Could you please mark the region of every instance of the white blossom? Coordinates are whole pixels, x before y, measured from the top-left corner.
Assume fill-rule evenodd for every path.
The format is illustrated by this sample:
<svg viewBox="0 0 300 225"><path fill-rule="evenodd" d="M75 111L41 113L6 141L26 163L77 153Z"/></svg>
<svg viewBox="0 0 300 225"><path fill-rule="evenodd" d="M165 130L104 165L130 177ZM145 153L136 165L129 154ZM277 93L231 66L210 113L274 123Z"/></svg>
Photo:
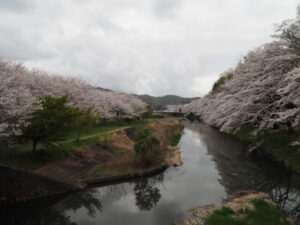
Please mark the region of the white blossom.
<svg viewBox="0 0 300 225"><path fill-rule="evenodd" d="M19 64L12 62L8 62L0 61L0 133L6 130L8 124L13 125L16 127L26 119L34 107L33 105L37 100L40 97L48 95L57 96L68 95L70 104L82 108L92 106L99 112L102 118L124 117L128 117L132 118L141 116L145 109L145 104L138 98L134 96L96 88L79 79L73 78L66 78L54 75L49 75L44 72L36 70L30 70Z"/></svg>

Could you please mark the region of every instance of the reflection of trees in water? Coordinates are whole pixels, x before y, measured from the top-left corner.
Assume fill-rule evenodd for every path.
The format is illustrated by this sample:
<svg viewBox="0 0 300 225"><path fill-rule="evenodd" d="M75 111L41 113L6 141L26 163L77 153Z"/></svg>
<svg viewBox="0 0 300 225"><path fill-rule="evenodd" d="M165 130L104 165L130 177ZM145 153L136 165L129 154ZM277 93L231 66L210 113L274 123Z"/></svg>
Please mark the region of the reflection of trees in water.
<svg viewBox="0 0 300 225"><path fill-rule="evenodd" d="M160 191L158 187L157 186L157 182L163 180L163 176L161 175L162 176L157 176L157 179L141 179L136 181L135 183L134 192L136 201L136 205L141 209L139 210L146 210L148 211L155 207L159 201L161 197Z"/></svg>
<svg viewBox="0 0 300 225"><path fill-rule="evenodd" d="M124 196L128 195L129 193L133 193L134 183L135 182L124 182L126 183L121 183L112 185L104 186L98 188L99 192L99 195L102 197L100 198L105 200L107 198L111 201L109 202L116 201Z"/></svg>
<svg viewBox="0 0 300 225"><path fill-rule="evenodd" d="M299 185L297 190L296 188L295 188L290 185L290 179L287 185L288 186L278 186L273 188L271 192L271 196L273 201L279 203L279 208L284 211L289 216L295 219L296 223L300 225L300 196Z"/></svg>
<svg viewBox="0 0 300 225"><path fill-rule="evenodd" d="M300 223L300 176L295 174L291 174L273 163L266 160L251 159L246 157L247 146L235 138L208 127L202 124L195 123L191 124L186 124L188 128L198 133L200 138L206 146L208 154L212 156L212 160L216 163L216 167L220 176L220 182L224 187L226 191L229 195L238 190L254 190L269 193L272 199L279 204L279 206L285 213L294 218Z"/></svg>
<svg viewBox="0 0 300 225"><path fill-rule="evenodd" d="M73 194L62 201L51 207L46 210L48 204L46 200L44 200L43 204L33 205L29 204L25 205L20 208L8 209L6 211L6 216L3 218L1 218L1 224L10 225L20 225L18 224L27 225L76 225L76 223L70 221L70 217L63 213L67 210L71 210L75 211L81 208L86 208L90 216L94 216L97 211L101 211L102 207L100 200L95 196L96 192L92 189L87 191L82 192L78 192Z"/></svg>
<svg viewBox="0 0 300 225"><path fill-rule="evenodd" d="M90 189L87 191L78 192L70 196L58 205L57 208L63 210L63 211L67 210L71 210L75 212L80 208L84 208L87 209L88 213L90 216L94 216L97 210L98 211L102 211L102 205L99 199L100 196L97 196L97 191L94 189Z"/></svg>
<svg viewBox="0 0 300 225"><path fill-rule="evenodd" d="M88 189L90 190L78 192L71 195L62 201L57 204L49 210L48 210L41 214L40 219L40 224L55 225L76 225L76 223L71 222L69 216L66 216L64 212L68 210L72 210L74 212L81 208L85 208L88 212L89 216L90 216L94 217L96 212L102 210L102 206L98 196L97 195L97 191L94 189Z"/></svg>
<svg viewBox="0 0 300 225"><path fill-rule="evenodd" d="M61 212L55 209L51 209L41 217L36 218L32 218L25 223L22 222L24 221L21 221L22 223L19 224L30 225L70 225L78 225L75 223L70 221L70 217L65 215Z"/></svg>
<svg viewBox="0 0 300 225"><path fill-rule="evenodd" d="M114 201L114 202L126 195L131 194L135 195L136 205L142 210L150 210L157 205L161 197L160 190L158 186L164 180L164 175L160 174L150 178L143 178L128 182L117 184L102 187L98 189L102 199L106 199L110 202Z"/></svg>

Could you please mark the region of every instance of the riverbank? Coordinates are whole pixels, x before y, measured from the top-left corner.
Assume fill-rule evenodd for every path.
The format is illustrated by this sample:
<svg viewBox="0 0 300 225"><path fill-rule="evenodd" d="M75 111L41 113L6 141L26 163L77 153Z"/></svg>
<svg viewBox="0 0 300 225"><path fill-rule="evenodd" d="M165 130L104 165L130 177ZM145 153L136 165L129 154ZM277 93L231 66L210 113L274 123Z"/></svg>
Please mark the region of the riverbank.
<svg viewBox="0 0 300 225"><path fill-rule="evenodd" d="M217 127L213 127L203 121L200 117L193 114L190 114L185 117L191 122L195 121L195 120L221 132L230 135L239 139L244 142L248 143L248 155L264 159L267 159L276 162L284 167L297 173L300 173L300 131L282 130L267 130L258 132L254 125L249 124L240 126L231 130L227 132L222 131Z"/></svg>
<svg viewBox="0 0 300 225"><path fill-rule="evenodd" d="M154 135L160 143L161 153L161 160L159 160L153 164L145 167L136 157L134 149L135 140L134 133L138 130L134 128L129 128L115 132L110 135L99 140L99 145L103 147L106 151L111 153L111 158L106 162L98 166L91 170L87 179L85 180L100 180L104 178L122 176L126 174L129 177L138 177L142 174L146 173L147 174L151 171L156 171L157 168L163 168L169 166L178 166L182 164L180 157L180 151L176 146L172 146L172 139L177 135L182 133L183 129L182 121L179 119L161 119L147 125L152 130Z"/></svg>
<svg viewBox="0 0 300 225"><path fill-rule="evenodd" d="M69 187L62 191L64 184L68 184L75 189L81 189L90 184L103 184L108 182L134 178L137 177L154 175L172 165L181 165L179 149L171 145L175 135L181 134L183 127L180 119L168 118L164 119L159 119L121 127L114 128L114 130L106 129L105 132L91 133L88 135L83 135L80 142L76 144L76 149L66 149L70 153L62 158L46 164L28 172L20 170L15 170L11 167L11 171L18 171L18 173L25 173L37 180L41 177L41 182L48 178L59 183L63 184L58 187L63 187L58 191L54 188L53 192L48 191L46 183L44 186L34 191L34 196L21 187L25 185L18 183L20 179L15 176L11 176L12 181L7 184L7 179L2 179L3 185L0 187L6 187L13 183L14 186L18 186L17 192L23 194L12 201L5 200L9 189L2 189L0 199L4 200L1 204L5 204L5 201L10 202L24 201L49 195L71 191ZM144 167L142 163L137 160L133 147L135 142L134 137L135 131L146 127L152 128L154 134L159 141L162 149L162 160L150 166ZM72 139L64 141L64 148L73 143ZM14 164L6 166L14 166Z"/></svg>
<svg viewBox="0 0 300 225"><path fill-rule="evenodd" d="M32 149L32 144L28 142L20 144L13 144L9 143L4 139L0 139L0 165L11 166L22 170L33 171L43 167L51 163L62 160L66 158L72 154L75 150L80 149L84 149L89 147L95 144L100 137L106 136L115 131L131 127L144 127L148 124L153 122L155 119L146 119L142 120L139 120L127 122L125 121L108 121L87 131L82 132L79 141L76 140L78 136L78 132L71 132L67 134L65 140L61 141L46 149L41 145L36 146L39 150L33 156Z"/></svg>
<svg viewBox="0 0 300 225"><path fill-rule="evenodd" d="M270 196L264 193L239 192L243 195L242 196L236 197L226 203L222 206L218 206L213 204L209 205L202 206L191 209L188 213L190 218L185 220L181 225L218 225L222 224L231 225L288 225L294 224L292 220L286 217L276 208L277 204L270 200Z"/></svg>
<svg viewBox="0 0 300 225"><path fill-rule="evenodd" d="M23 202L34 199L38 199L45 198L49 196L55 196L62 195L68 192L71 193L77 191L81 187L67 183L61 180L55 180L48 177L44 176L38 174L9 167L5 166L0 166L0 206L8 204L12 204L18 202Z"/></svg>
<svg viewBox="0 0 300 225"><path fill-rule="evenodd" d="M76 149L67 157L65 159L54 162L36 170L37 173L59 180L63 180L75 184L75 183L85 185L87 180L93 180L101 178L106 178L120 176L127 174L140 174L167 165L174 161L173 158L178 158L178 150L175 150L174 147L170 147L172 136L182 131L182 127L181 120L175 119L159 119L138 127L136 126L120 128L97 137L97 138L91 145ZM136 157L134 149L135 140L134 139L134 134L138 129L148 127L152 129L155 136L160 142L162 153L162 161L158 161L150 166L145 167Z"/></svg>

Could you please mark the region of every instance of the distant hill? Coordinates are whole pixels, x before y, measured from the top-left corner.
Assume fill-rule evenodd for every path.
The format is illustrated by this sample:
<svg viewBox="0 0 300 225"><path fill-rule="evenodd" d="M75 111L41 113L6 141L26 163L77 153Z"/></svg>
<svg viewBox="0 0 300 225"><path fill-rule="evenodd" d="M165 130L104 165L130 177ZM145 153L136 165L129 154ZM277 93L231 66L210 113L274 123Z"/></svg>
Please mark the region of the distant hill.
<svg viewBox="0 0 300 225"><path fill-rule="evenodd" d="M167 108L166 105L176 105L185 104L189 103L194 100L199 99L199 97L187 98L182 97L174 95L168 95L157 97L152 96L148 95L137 95L137 97L138 97L148 104L151 104L154 110L164 110Z"/></svg>

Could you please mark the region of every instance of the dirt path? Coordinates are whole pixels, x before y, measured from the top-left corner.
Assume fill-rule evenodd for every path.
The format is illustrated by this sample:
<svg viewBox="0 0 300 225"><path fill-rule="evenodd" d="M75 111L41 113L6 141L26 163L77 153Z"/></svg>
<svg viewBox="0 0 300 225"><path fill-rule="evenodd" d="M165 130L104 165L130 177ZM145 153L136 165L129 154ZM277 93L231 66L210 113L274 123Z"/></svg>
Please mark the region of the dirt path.
<svg viewBox="0 0 300 225"><path fill-rule="evenodd" d="M110 134L115 132L121 130L132 127L130 126L125 126L123 127L114 129L109 131L96 133L97 134L93 134L81 137L80 140L90 139L88 138L90 138L99 136L103 134ZM71 139L70 139L66 141L62 141L61 143L67 143L75 141Z"/></svg>

